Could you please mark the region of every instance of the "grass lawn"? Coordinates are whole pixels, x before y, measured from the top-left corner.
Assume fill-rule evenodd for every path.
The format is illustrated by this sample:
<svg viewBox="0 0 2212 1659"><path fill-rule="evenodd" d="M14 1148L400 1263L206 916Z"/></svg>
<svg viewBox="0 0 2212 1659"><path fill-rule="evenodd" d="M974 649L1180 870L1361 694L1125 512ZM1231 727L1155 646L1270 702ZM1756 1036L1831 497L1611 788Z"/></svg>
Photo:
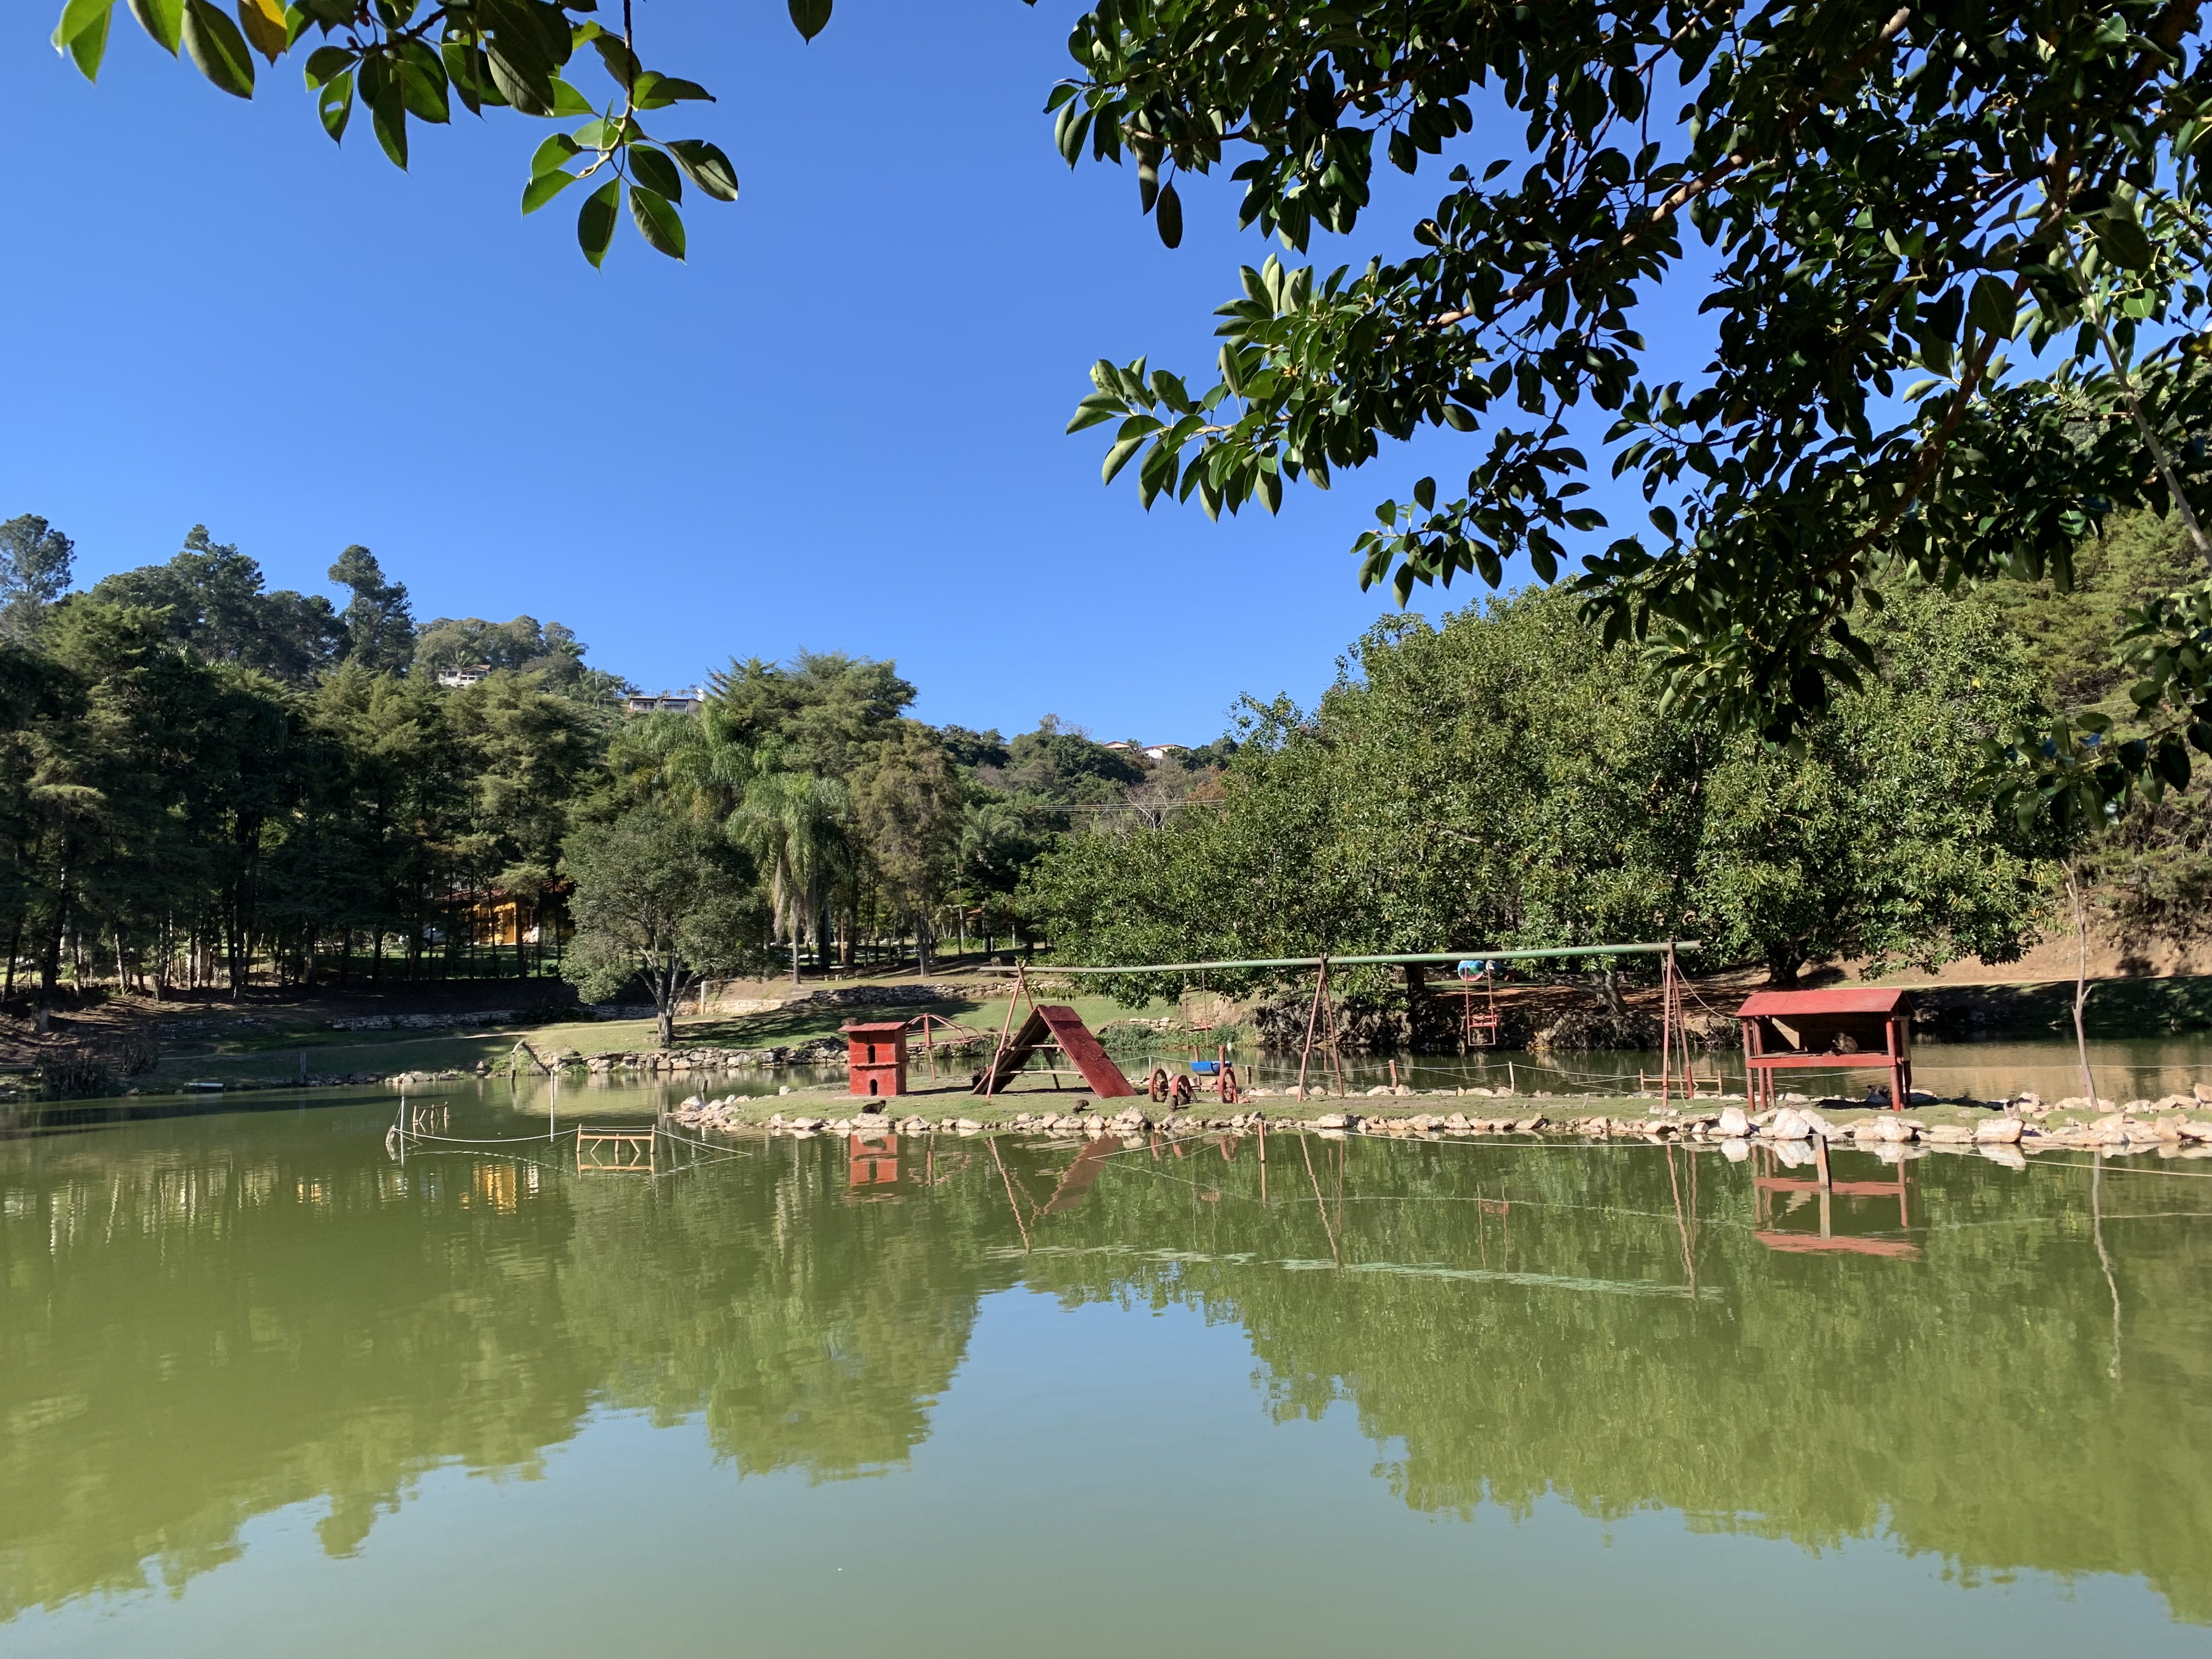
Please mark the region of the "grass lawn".
<svg viewBox="0 0 2212 1659"><path fill-rule="evenodd" d="M655 1024L650 1020L538 1023L443 1033L407 1031L331 1031L324 1019L264 1016L259 1024L218 1037L196 1052L166 1052L153 1072L134 1080L143 1092L158 1092L189 1080L283 1082L296 1078L302 1050L309 1072L319 1074L465 1069L504 1059L520 1038L541 1052L574 1050L586 1055L655 1047ZM836 1034L842 1024L861 1019L914 1018L927 1012L995 1036L1006 1019L1007 1004L1003 999L940 1000L850 1008L810 1006L744 1017L691 1016L677 1019L674 1046L737 1048L792 1046ZM1070 1001L1091 1028L1136 1015L1158 1017L1172 1011L1169 1003L1138 1010L1103 997L1077 997Z"/></svg>

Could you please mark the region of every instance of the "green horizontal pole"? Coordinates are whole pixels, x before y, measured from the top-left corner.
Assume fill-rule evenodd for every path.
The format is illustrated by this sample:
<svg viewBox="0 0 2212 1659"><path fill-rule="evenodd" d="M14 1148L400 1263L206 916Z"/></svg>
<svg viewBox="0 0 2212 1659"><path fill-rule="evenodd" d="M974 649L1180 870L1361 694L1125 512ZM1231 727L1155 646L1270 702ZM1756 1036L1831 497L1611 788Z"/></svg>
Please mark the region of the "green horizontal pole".
<svg viewBox="0 0 2212 1659"><path fill-rule="evenodd" d="M1675 940L1664 942L1492 950L1480 949L1427 953L1366 954L1291 958L1229 960L1117 967L1073 966L1048 963L1029 963L1031 971L1048 974L1102 975L1182 972L1210 969L1316 969L1324 963L1338 966L1455 963L1462 960L1522 960L1577 957L1680 953L1698 951L1701 941ZM1003 968L995 971L1010 974L1017 969Z"/></svg>

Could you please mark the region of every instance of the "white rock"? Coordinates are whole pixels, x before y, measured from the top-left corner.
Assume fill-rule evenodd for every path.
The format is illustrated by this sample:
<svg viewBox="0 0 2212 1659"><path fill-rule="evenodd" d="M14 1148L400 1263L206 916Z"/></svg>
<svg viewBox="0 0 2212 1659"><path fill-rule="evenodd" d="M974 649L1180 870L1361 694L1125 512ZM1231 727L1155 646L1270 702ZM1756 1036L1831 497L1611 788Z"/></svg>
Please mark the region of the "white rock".
<svg viewBox="0 0 2212 1659"><path fill-rule="evenodd" d="M1740 1107L1730 1106L1726 1108L1720 1113L1717 1127L1721 1134L1733 1139L1740 1139L1747 1134L1749 1127L1748 1119ZM1732 1160L1739 1159L1742 1154L1731 1154Z"/></svg>
<svg viewBox="0 0 2212 1659"><path fill-rule="evenodd" d="M1987 1146L2015 1144L2021 1139L2022 1126L2018 1120L2008 1118L1983 1120L1976 1125L1973 1131L1973 1139L1978 1144Z"/></svg>
<svg viewBox="0 0 2212 1659"><path fill-rule="evenodd" d="M1778 1113L1762 1132L1767 1137L1777 1141L1802 1141L1810 1138L1812 1132L1810 1127L1795 1109L1785 1108Z"/></svg>

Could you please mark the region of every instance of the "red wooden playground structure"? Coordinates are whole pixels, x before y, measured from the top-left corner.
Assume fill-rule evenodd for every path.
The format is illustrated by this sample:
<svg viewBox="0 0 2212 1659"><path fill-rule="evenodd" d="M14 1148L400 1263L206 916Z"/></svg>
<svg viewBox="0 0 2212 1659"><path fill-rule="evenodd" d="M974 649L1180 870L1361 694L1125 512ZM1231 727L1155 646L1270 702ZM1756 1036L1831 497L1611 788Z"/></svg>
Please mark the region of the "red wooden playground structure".
<svg viewBox="0 0 2212 1659"><path fill-rule="evenodd" d="M1901 1111L1910 1095L1909 1024L1912 1007L1908 992L1879 988L1857 988L1797 992L1763 992L1752 994L1737 1011L1742 1035L1748 1109L1754 1111L1778 1104L1777 1072L1786 1070L1882 1070L1889 1074L1889 1104Z"/></svg>

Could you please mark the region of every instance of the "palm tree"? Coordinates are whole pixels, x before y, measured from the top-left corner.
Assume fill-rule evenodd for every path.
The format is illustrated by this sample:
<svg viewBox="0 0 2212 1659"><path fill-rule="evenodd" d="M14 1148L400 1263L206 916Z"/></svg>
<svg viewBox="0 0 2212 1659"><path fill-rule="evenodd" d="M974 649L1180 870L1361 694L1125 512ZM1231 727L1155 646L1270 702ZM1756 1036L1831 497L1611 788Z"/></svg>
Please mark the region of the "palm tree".
<svg viewBox="0 0 2212 1659"><path fill-rule="evenodd" d="M851 800L842 783L803 772L781 769L764 754L724 827L732 841L750 854L768 878L771 909L778 931L791 945L793 983L799 982L801 947L810 927L820 939L829 896L852 868Z"/></svg>

